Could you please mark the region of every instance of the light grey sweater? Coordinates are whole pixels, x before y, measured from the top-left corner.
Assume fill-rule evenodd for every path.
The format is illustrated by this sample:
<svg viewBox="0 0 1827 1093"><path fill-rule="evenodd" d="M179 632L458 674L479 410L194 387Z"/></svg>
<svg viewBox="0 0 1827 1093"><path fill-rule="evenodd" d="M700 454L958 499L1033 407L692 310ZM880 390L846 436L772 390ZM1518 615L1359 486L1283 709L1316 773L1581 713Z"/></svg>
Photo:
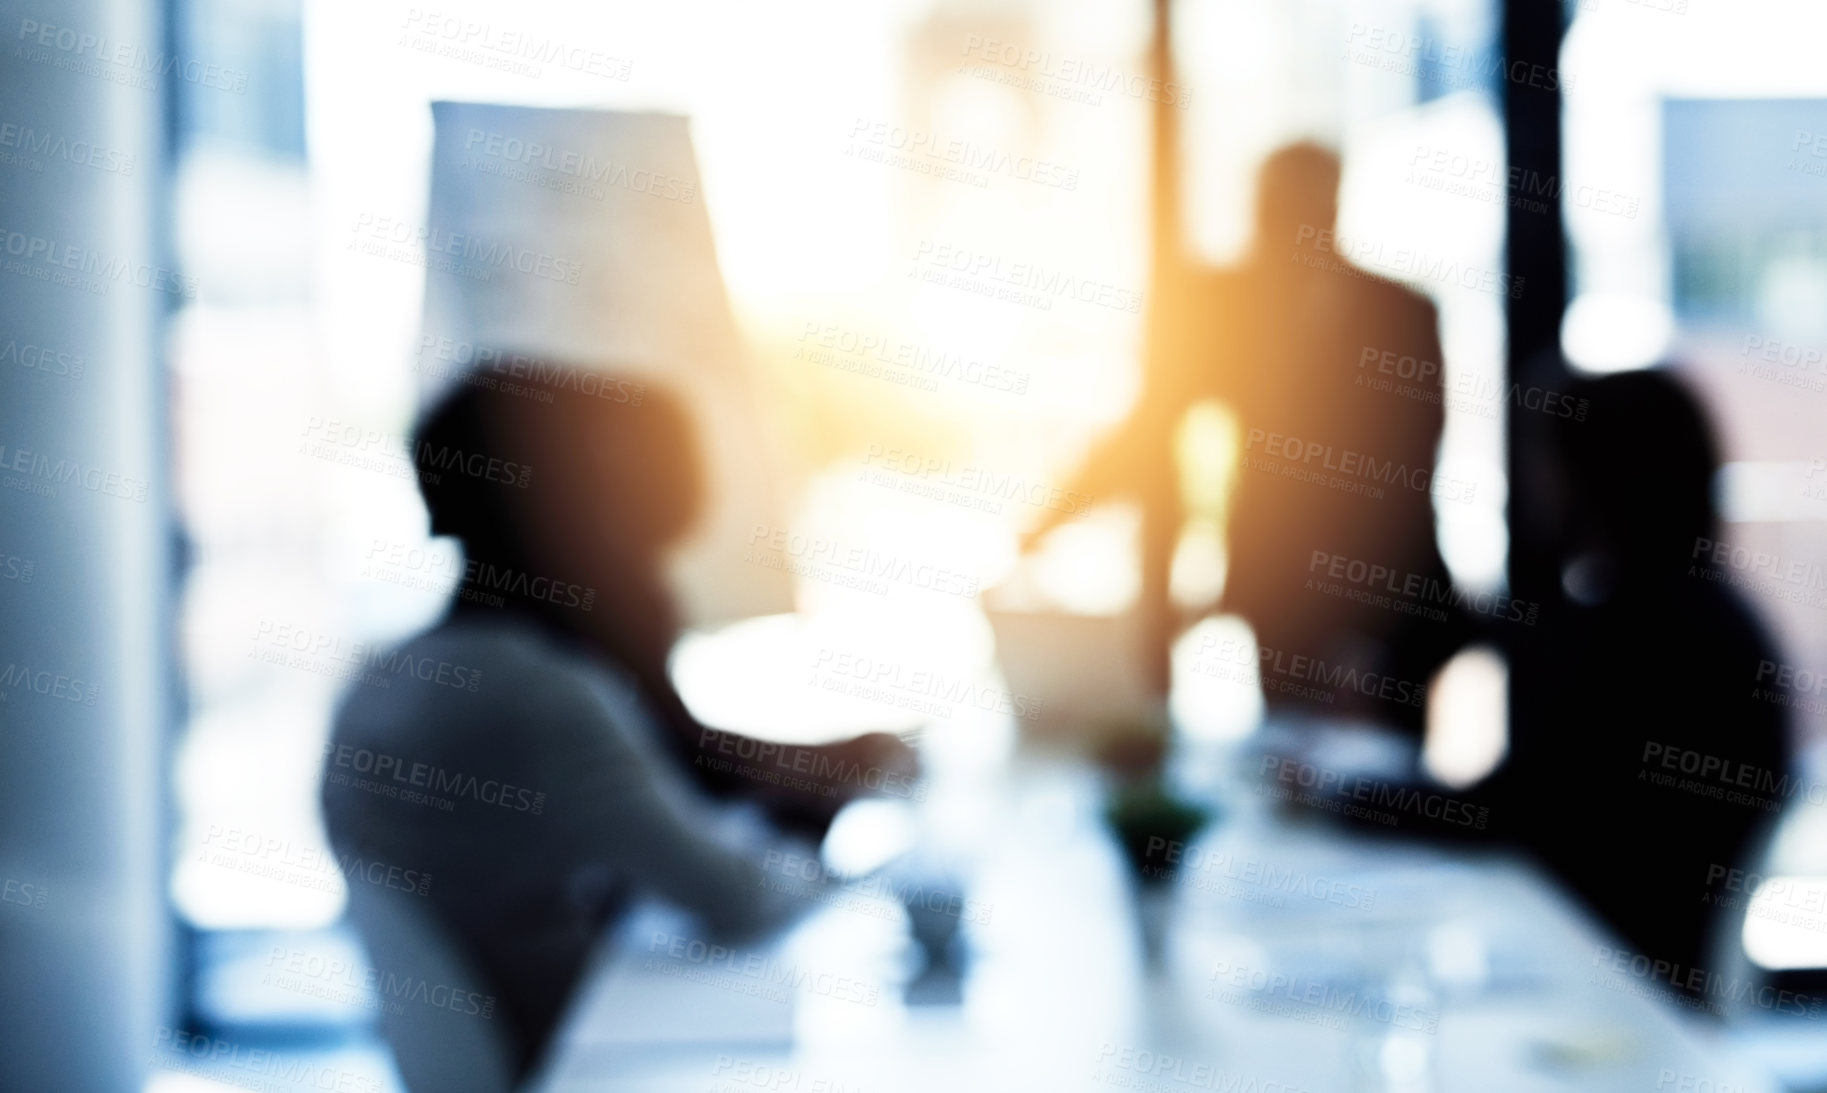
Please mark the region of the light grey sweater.
<svg viewBox="0 0 1827 1093"><path fill-rule="evenodd" d="M563 646L523 622L464 618L439 625L391 652L376 654L344 700L325 754L322 800L327 829L338 854L354 854L430 878L422 894L493 986L525 1057L537 1051L559 1020L592 948L634 891L645 891L696 914L708 936L728 941L764 932L807 904L764 884L759 850L732 837L724 814L695 793L657 745L654 723L630 679Z"/></svg>

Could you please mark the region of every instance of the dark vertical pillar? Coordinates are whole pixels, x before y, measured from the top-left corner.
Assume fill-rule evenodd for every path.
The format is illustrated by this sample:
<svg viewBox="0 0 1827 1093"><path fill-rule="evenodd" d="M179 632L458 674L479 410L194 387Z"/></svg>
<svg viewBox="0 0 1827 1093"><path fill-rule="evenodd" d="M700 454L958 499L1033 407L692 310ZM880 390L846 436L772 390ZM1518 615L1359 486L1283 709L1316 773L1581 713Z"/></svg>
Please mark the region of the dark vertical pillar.
<svg viewBox="0 0 1827 1093"><path fill-rule="evenodd" d="M1502 0L1502 49L1505 65L1500 83L1508 164L1518 178L1560 181L1563 175L1559 54L1566 23L1562 4L1553 0ZM1545 213L1512 206L1507 212L1506 251L1512 291L1507 301L1507 382L1558 387L1564 383L1558 352L1560 326L1569 291L1563 208L1554 200ZM1509 441L1507 469L1510 486L1507 517L1510 534L1509 578L1513 595L1532 602L1547 602L1558 588L1558 571L1535 530L1543 526L1528 484L1539 461L1539 436L1512 400L1507 425ZM1530 686L1527 659L1513 665L1512 695ZM1555 73L1553 80L1530 73Z"/></svg>

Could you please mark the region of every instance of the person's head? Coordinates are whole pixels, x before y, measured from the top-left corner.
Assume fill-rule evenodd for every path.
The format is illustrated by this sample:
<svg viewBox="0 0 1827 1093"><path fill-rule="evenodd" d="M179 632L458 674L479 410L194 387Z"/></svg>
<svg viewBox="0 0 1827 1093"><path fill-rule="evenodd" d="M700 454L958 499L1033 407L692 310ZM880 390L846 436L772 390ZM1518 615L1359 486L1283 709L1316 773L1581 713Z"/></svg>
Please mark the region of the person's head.
<svg viewBox="0 0 1827 1093"><path fill-rule="evenodd" d="M469 559L596 588L657 579L666 552L689 530L702 504L703 487L694 430L685 406L666 390L606 380L588 370L560 369L554 378L514 385L460 384L425 415L415 432L412 452L433 534L459 538Z"/></svg>
<svg viewBox="0 0 1827 1093"><path fill-rule="evenodd" d="M1620 582L1663 573L1688 559L1697 538L1713 538L1718 520L1711 489L1719 458L1712 431L1697 399L1665 369L1636 371L1575 381L1565 394L1571 406L1585 408L1584 414L1553 418L1553 443L1559 468L1571 549L1602 553Z"/></svg>
<svg viewBox="0 0 1827 1093"><path fill-rule="evenodd" d="M1294 247L1297 233L1304 226L1316 232L1332 230L1336 221L1337 199L1341 170L1339 157L1332 151L1316 143L1303 141L1282 147L1267 157L1257 176L1256 209L1257 246L1274 249Z"/></svg>

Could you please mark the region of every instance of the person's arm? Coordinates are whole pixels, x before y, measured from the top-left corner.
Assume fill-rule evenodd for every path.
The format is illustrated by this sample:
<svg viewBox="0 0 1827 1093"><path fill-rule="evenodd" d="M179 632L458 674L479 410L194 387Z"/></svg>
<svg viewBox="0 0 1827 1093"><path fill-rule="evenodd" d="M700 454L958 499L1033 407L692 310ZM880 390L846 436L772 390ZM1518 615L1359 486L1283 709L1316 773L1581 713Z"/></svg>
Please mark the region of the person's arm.
<svg viewBox="0 0 1827 1093"><path fill-rule="evenodd" d="M811 841L819 841L838 810L849 801L879 788L892 795L908 789L919 772L915 752L897 737L875 732L823 745L795 745L783 749L738 733L706 727L689 711L668 675L668 658L680 631L671 598L657 580L642 580L605 593L596 625L587 629L589 642L606 661L619 665L639 691L646 720L660 728L654 737L659 750L692 786L717 799L749 799L764 808L772 821ZM734 758L759 754L773 758L765 767L783 776L775 783L745 774Z"/></svg>
<svg viewBox="0 0 1827 1093"><path fill-rule="evenodd" d="M1149 492L1144 479L1159 453L1152 450L1171 442L1163 436L1167 423L1154 405L1141 405L1113 431L1097 440L1064 490L1065 496L1084 499L1068 511L1065 507L1044 509L1040 520L1022 535L1027 544L1036 543L1055 528L1080 514L1085 506L1120 497L1132 497Z"/></svg>
<svg viewBox="0 0 1827 1093"><path fill-rule="evenodd" d="M1066 489L1067 496L1086 498L1093 504L1119 497L1139 500L1146 504L1174 504L1177 488L1173 447L1179 422L1191 404L1208 397L1229 398L1226 363L1231 355L1219 338L1232 333L1224 317L1235 293L1228 278L1188 269L1157 293L1148 313L1143 386L1134 408L1117 427L1094 442ZM1039 523L1023 533L1023 547L1031 547L1056 527L1084 510L1081 505L1070 512L1048 508Z"/></svg>
<svg viewBox="0 0 1827 1093"><path fill-rule="evenodd" d="M778 744L704 725L693 716L665 676L645 673L634 676L658 726L660 747L676 769L684 769L688 781L714 798L749 800L763 808L774 822L805 839L819 841L838 811L851 800L874 793L896 796L910 796L919 772L918 758L908 744L892 734L873 732L822 745Z"/></svg>
<svg viewBox="0 0 1827 1093"><path fill-rule="evenodd" d="M547 812L581 856L629 876L639 887L698 916L718 936L736 938L758 934L784 922L808 904L764 883L763 848L747 846L718 832L723 816L708 802L694 793L671 764L652 746L650 718L630 689L620 685L589 686L578 682L564 688L547 714L559 720L551 733L560 750L547 764L555 784ZM781 851L814 856L812 848L782 840Z"/></svg>

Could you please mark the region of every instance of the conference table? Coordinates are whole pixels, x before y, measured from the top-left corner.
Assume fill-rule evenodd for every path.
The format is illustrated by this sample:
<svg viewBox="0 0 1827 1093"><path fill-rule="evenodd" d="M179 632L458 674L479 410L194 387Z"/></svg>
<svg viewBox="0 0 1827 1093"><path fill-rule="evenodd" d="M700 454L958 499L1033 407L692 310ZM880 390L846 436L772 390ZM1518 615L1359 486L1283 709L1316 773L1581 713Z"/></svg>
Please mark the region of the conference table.
<svg viewBox="0 0 1827 1093"><path fill-rule="evenodd" d="M1067 755L1020 755L967 772L920 805L920 840L942 848L956 898L920 897L955 921L959 974L919 974L921 948L910 942L905 890L865 882L827 892L789 932L757 951L707 956L662 915L636 915L594 973L542 1081L543 1090L792 1091L827 1093L966 1090L1117 1090L1276 1093L1585 1090L1776 1093L1771 1081L1741 1060L1706 1022L1684 1012L1654 978L1632 975L1617 943L1524 859L1353 833L1309 810L1290 810L1249 778L1254 752L1232 745L1207 756L1202 789L1219 816L1173 855L1172 876L1141 892L1101 817L1103 793L1097 771Z"/></svg>

